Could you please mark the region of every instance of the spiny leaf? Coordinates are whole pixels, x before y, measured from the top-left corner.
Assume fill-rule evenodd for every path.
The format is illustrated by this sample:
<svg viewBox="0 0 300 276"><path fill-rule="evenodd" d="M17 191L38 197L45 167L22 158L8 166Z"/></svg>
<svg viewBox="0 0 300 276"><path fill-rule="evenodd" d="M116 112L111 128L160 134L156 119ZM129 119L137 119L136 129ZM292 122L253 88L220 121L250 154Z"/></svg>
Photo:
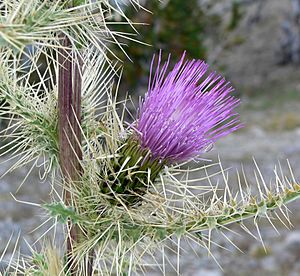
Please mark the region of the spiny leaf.
<svg viewBox="0 0 300 276"><path fill-rule="evenodd" d="M49 215L56 218L62 223L66 223L69 219L74 223L76 223L80 221L81 219L75 212L73 208L65 206L64 204L60 202L55 202L57 203L44 204L43 207L44 208L51 214Z"/></svg>

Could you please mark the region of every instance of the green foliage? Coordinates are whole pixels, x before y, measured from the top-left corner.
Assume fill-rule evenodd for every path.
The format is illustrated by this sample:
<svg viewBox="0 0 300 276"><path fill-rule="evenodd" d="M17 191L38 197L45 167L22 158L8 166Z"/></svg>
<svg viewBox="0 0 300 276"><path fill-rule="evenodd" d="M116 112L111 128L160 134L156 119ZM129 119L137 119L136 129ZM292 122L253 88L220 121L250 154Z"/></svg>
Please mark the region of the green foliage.
<svg viewBox="0 0 300 276"><path fill-rule="evenodd" d="M53 1L49 0L32 0L20 1L2 0L0 3L0 10L5 12L0 13L0 47L9 47L14 50L16 55L19 52L23 52L27 45L43 45L53 49L59 47L61 40L61 33L68 34L68 38L77 49L81 49L87 47L95 47L103 54L107 51L114 55L105 43L108 41L117 43L118 47L122 47L118 41L120 34L113 31L109 26L108 18L111 17L112 11L117 14L122 18L125 17L125 23L128 20L122 10L114 7L112 1L106 0L57 0ZM132 3L139 7L138 0L131 0ZM122 38L126 38L126 35L121 35Z"/></svg>
<svg viewBox="0 0 300 276"><path fill-rule="evenodd" d="M208 16L199 5L197 0L181 1L183 0L171 0L160 3L159 1L146 1L146 8L152 13L142 10L136 11L133 7L129 7L127 11L128 16L134 23L145 22L147 25L134 25L138 33L136 39L137 39L154 47L146 47L133 41L129 41L123 42L128 46L123 48L125 49L132 62L125 59L124 66L124 77L123 86L126 80L127 86L133 88L143 77L148 75L148 66L153 54L161 49L166 53L172 53L172 60L177 60L186 49L188 58L204 59L206 55L206 49L204 43L206 29L212 22L216 26L216 16ZM122 24L118 29L118 31L127 33L130 32L130 27ZM122 56L121 51L117 49L117 55Z"/></svg>
<svg viewBox="0 0 300 276"><path fill-rule="evenodd" d="M154 22L150 25L154 26L158 24L158 30L156 36L152 42L156 42L156 47L162 45L162 49L166 50L171 49L176 55L180 55L184 49L185 49L192 58L203 58L205 55L205 48L203 44L203 35L206 22L205 14L198 5L196 0L185 1L177 0L170 0L164 8L159 8L159 4L155 0L153 6L149 8L154 14L158 14L153 18Z"/></svg>
<svg viewBox="0 0 300 276"><path fill-rule="evenodd" d="M73 0L73 6L75 6L75 7L80 5L85 4L86 0Z"/></svg>
<svg viewBox="0 0 300 276"><path fill-rule="evenodd" d="M44 204L43 207L45 209L49 212L50 216L51 216L58 219L61 223L66 223L69 219L74 223L76 223L81 220L80 219L72 207L68 207L64 205L64 204L60 202L55 202L57 203Z"/></svg>
<svg viewBox="0 0 300 276"><path fill-rule="evenodd" d="M241 5L238 1L234 1L232 4L231 9L231 16L230 21L227 28L229 29L227 30L234 30L238 25L243 16L243 14L241 10Z"/></svg>
<svg viewBox="0 0 300 276"><path fill-rule="evenodd" d="M38 267L42 267L45 272L46 269L46 271L48 270L48 266L47 261L44 255L36 252L35 251L32 257L32 263L36 266ZM41 270L35 270L37 271L32 271L33 275L36 276L43 276L43 274Z"/></svg>
<svg viewBox="0 0 300 276"><path fill-rule="evenodd" d="M0 113L1 118L8 122L7 129L2 130L1 137L8 142L1 149L1 155L12 154L16 161L10 170L20 167L35 160L37 166L39 158L45 158L41 168L44 172L40 171L44 176L54 169L58 162L58 144L57 119L56 98L55 93L52 89L46 90L46 80L40 79L35 83L30 83L31 72L35 74L38 70L38 66L32 59L32 66L28 66L29 73L20 73L26 71L24 66L18 66L19 62L13 62L13 58L10 58L12 51L7 51L0 54L0 66L1 70L0 83L0 99L3 103ZM22 154L22 159L17 157Z"/></svg>

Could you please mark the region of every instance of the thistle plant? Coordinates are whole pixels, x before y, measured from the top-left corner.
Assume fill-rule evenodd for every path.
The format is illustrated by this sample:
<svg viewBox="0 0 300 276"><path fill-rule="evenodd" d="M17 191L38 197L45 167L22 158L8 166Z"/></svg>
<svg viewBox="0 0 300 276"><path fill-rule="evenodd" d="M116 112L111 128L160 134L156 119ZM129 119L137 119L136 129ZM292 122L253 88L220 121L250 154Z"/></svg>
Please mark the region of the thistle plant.
<svg viewBox="0 0 300 276"><path fill-rule="evenodd" d="M241 127L239 123L238 116L234 111L240 101L229 94L234 90L221 76L214 72L206 76L208 65L200 60L184 61L185 53L181 59L166 76L169 61L160 67L161 54L152 81L150 77L147 95L140 105L139 115L136 121L131 126L133 133L126 139L126 144L120 151L121 156L113 170L118 172L121 167L128 168L138 166L137 172L130 170L131 176L126 173L122 173L116 178L117 182L110 186L119 193L133 193L133 199L137 197L136 192L144 194L147 189L148 169L151 182L156 179L164 167L196 158L210 148L215 141ZM105 191L109 192L108 186Z"/></svg>
<svg viewBox="0 0 300 276"><path fill-rule="evenodd" d="M41 170L42 185L52 184L51 202L34 204L47 214L46 222L52 221L52 228L64 232L65 243L59 245L55 239L42 243L42 251L33 250L29 257L16 253L4 273L15 275L126 275L146 273L150 263L164 274L167 261L166 250L169 242L176 242L178 256L182 241L195 243L212 253L212 231L227 232L231 223L238 223L247 231L244 220L252 218L258 228L258 217L266 217L273 226L272 218L276 217L284 223L281 217L288 219L285 208L286 204L300 197L300 187L293 175L280 177L275 170L275 182L268 186L256 165L257 187L258 194L254 195L249 185L245 191L242 187L242 182L247 183L246 174L237 175L239 186L236 192L229 182L227 173L220 161L216 164L208 163L194 167L190 163L201 160L206 151L211 150L216 141L242 127L236 108L241 102L233 96L233 87L220 74L209 70L209 66L202 60L185 60L185 53L172 69L168 68L171 56L164 63L160 53L155 70L155 56L151 62L148 90L140 104L132 122L126 122L127 103L130 99L119 100L117 96L118 86L121 79L122 65L107 58L111 43L117 43L117 36L124 38L127 34L110 32L111 17L115 12L124 17L134 30L134 25L126 16L117 3L113 6L110 1L1 1L0 37L2 44L0 51L0 98L2 102L1 117L8 120L8 126L0 132L7 142L2 149L3 155L16 160L10 171L30 163ZM178 257L176 271L180 276L180 261ZM32 46L35 51L25 51L28 45ZM138 2L132 1L133 6L140 7Z"/></svg>
<svg viewBox="0 0 300 276"><path fill-rule="evenodd" d="M214 71L205 77L209 66L200 60L184 61L185 53L181 59L167 76L165 76L169 61L164 64L160 70L160 55L159 58L158 67L154 75L154 79L149 81L148 92L144 101L140 107L140 113L137 124L136 133L143 148L149 148L155 159L166 160L169 164L185 161L200 155L220 138L238 129L241 125L239 124L238 115L234 110L239 103L238 99L233 98L230 94L233 90L229 83Z"/></svg>

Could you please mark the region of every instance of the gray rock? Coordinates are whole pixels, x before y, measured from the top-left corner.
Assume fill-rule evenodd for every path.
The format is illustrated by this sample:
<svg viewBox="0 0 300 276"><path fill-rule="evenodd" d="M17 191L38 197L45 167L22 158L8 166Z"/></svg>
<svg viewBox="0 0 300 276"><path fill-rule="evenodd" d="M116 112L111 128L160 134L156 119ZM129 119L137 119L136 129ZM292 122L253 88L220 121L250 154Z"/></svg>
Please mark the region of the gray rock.
<svg viewBox="0 0 300 276"><path fill-rule="evenodd" d="M0 257L4 250L6 250L6 252L11 252L13 249L15 244L18 239L18 238L21 233L21 228L19 224L15 223L10 219L5 219L7 220L1 220L0 223ZM7 248L7 249L4 248L8 247Z"/></svg>
<svg viewBox="0 0 300 276"><path fill-rule="evenodd" d="M263 269L269 271L276 271L278 268L278 263L274 257L273 256L269 256L265 258L264 257L261 261L261 264Z"/></svg>
<svg viewBox="0 0 300 276"><path fill-rule="evenodd" d="M11 199L10 201L6 200L7 201L0 201L0 219L12 218L15 222L16 221L26 218L32 217L33 213L33 209L31 206L19 203Z"/></svg>
<svg viewBox="0 0 300 276"><path fill-rule="evenodd" d="M220 276L225 275L219 270L211 270L205 269L201 269L197 271L190 275L195 276Z"/></svg>
<svg viewBox="0 0 300 276"><path fill-rule="evenodd" d="M291 254L294 258L300 259L300 231L294 231L289 233L288 233L287 237L285 240L285 250Z"/></svg>

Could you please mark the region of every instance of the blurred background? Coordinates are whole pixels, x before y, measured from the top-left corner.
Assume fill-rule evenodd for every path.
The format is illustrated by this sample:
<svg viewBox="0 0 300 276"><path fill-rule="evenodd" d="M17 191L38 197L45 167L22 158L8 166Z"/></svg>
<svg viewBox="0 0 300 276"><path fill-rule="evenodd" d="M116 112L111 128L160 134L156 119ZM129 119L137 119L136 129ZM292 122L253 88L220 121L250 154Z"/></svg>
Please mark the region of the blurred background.
<svg viewBox="0 0 300 276"><path fill-rule="evenodd" d="M218 71L231 81L236 90L236 94L242 101L239 111L244 128L217 143L214 150L203 156L217 162L219 154L225 168L230 168L232 186L237 182L234 176L236 170L241 171L242 164L249 179L250 185L255 182L253 156L268 183L274 179L273 169L281 165L283 174L289 174L288 159L298 182L300 179L300 0L184 0L154 1L144 1L145 11L131 6L124 1L116 1L116 5L120 5L131 20L137 32L131 36L132 42L120 40L131 61L124 54L117 45L113 46L115 54L121 59L125 59L123 77L119 92L122 97L128 92L136 104L139 96L145 94L152 55L162 49L165 55L171 53L175 62L185 49L189 57L204 59L210 64L212 69ZM241 249L242 253L223 237L215 235L215 241L229 249L213 248L214 256L223 270L218 265L204 250L197 250L198 257L188 252L182 252L181 275L209 276L252 275L293 276L300 275L300 202L296 202L288 206L293 227L288 231L282 224L276 224L279 235L267 221L262 220L260 229L265 245L265 251L261 242L233 226L232 230L237 231L240 235L229 232L228 237ZM45 229L29 232L44 220L35 208L14 202L9 193L15 192L29 168L23 168L13 174L5 176L0 182L0 257L10 236L14 233L6 258L8 258L19 233L30 242L34 242ZM40 185L37 180L38 174L33 172L27 182L20 189L17 195L19 199L32 202L47 201L49 190L48 185ZM114 27L118 32L132 33L131 27L120 24ZM7 162L0 166L0 174L4 173L11 163ZM142 41L152 46L147 47L134 41ZM166 275L176 275L171 267ZM23 253L27 251L25 243L21 242ZM119 22L120 18L115 14L112 20ZM250 222L249 227L255 233L255 229ZM160 275L153 271L150 275ZM138 22L148 23L143 25Z"/></svg>

